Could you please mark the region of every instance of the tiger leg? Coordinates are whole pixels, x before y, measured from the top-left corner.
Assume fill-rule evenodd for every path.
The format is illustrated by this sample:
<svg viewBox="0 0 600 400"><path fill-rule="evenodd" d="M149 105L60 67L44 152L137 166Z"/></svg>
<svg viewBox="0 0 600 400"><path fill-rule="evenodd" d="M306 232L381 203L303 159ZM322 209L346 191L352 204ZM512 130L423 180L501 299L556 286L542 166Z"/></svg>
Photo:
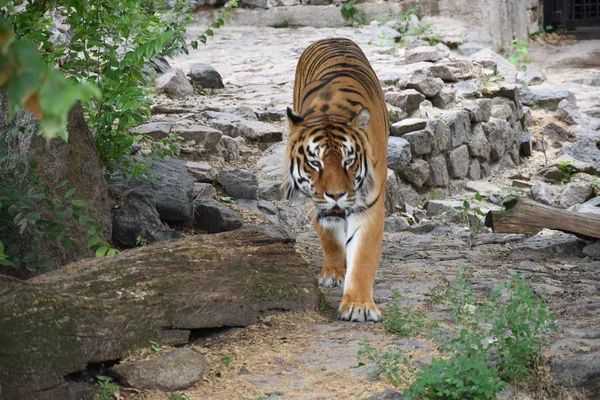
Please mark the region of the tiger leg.
<svg viewBox="0 0 600 400"><path fill-rule="evenodd" d="M315 219L314 225L323 249L323 266L318 278L319 286L328 287L342 286L344 283L344 277L346 268L345 239L345 227L343 223L336 224L331 226L323 227Z"/></svg>
<svg viewBox="0 0 600 400"><path fill-rule="evenodd" d="M368 212L354 216L350 216L348 220L347 241L347 266L344 293L338 310L341 320L358 321L378 321L381 317L381 313L373 300L373 286L379 261L383 238L384 210L384 202L380 199Z"/></svg>

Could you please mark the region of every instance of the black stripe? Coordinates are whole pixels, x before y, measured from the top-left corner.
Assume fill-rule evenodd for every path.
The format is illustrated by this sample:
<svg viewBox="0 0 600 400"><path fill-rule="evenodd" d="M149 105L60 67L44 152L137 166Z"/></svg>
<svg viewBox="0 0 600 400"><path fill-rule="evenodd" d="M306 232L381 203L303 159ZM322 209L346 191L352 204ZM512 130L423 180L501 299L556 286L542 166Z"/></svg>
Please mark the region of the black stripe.
<svg viewBox="0 0 600 400"><path fill-rule="evenodd" d="M351 236L347 241L346 244L346 248L348 245L352 240L357 232L360 228L360 227L361 226L357 227L353 234Z"/></svg>

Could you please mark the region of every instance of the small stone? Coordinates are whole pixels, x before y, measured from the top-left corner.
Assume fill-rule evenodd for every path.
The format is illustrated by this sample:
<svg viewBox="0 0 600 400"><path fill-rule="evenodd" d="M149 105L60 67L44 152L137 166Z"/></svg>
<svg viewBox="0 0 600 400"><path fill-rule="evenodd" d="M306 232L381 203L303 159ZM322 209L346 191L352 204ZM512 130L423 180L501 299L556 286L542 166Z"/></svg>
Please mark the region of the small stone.
<svg viewBox="0 0 600 400"><path fill-rule="evenodd" d="M542 131L542 135L556 141L565 142L571 138L571 134L565 129L559 125L553 122L550 122L546 125L545 125Z"/></svg>
<svg viewBox="0 0 600 400"><path fill-rule="evenodd" d="M401 178L413 184L417 187L422 187L425 182L429 179L430 173L430 169L429 165L426 161L419 159L414 159L411 163L406 166L398 171Z"/></svg>
<svg viewBox="0 0 600 400"><path fill-rule="evenodd" d="M600 397L600 352L593 352L591 353L581 354L570 357L550 360L550 365L556 381L569 387L586 389L586 396L591 399Z"/></svg>
<svg viewBox="0 0 600 400"><path fill-rule="evenodd" d="M506 121L494 118L490 118L489 122L485 123L482 123L483 130L487 139L491 147L491 151L490 155L492 160L500 160L504 155L507 149L507 146L513 142L512 138L514 134L510 124Z"/></svg>
<svg viewBox="0 0 600 400"><path fill-rule="evenodd" d="M559 205L564 208L570 207L574 205L583 203L592 195L593 191L591 186L588 182L570 182L565 185L563 190L559 198Z"/></svg>
<svg viewBox="0 0 600 400"><path fill-rule="evenodd" d="M466 110L459 110L457 111L450 111L443 114L442 117L443 121L447 124L451 132L451 145L453 149L467 142L469 138L471 126L469 114Z"/></svg>
<svg viewBox="0 0 600 400"><path fill-rule="evenodd" d="M409 164L412 158L411 147L410 143L404 138L394 137L393 136L388 138L387 166L395 171L399 171L407 165Z"/></svg>
<svg viewBox="0 0 600 400"><path fill-rule="evenodd" d="M411 151L413 155L417 156L422 155L429 154L433 151L434 138L433 133L426 129L414 132L405 133L402 138L406 139L410 143L411 147Z"/></svg>
<svg viewBox="0 0 600 400"><path fill-rule="evenodd" d="M481 78L475 78L469 80L461 81L455 84L454 87L458 96L466 97L467 98L476 97L480 94L481 88Z"/></svg>
<svg viewBox="0 0 600 400"><path fill-rule="evenodd" d="M555 187L547 183L543 182L537 182L531 187L531 192L533 200L537 201L543 204L553 206L555 202Z"/></svg>
<svg viewBox="0 0 600 400"><path fill-rule="evenodd" d="M239 147L239 143L235 139L228 136L222 136L220 140L221 145L226 149L226 155L225 160L229 162L239 160L240 156Z"/></svg>
<svg viewBox="0 0 600 400"><path fill-rule="evenodd" d="M440 119L431 118L427 120L427 124L426 129L433 132L434 140L434 154L438 154L446 151L450 149L452 144L452 138L450 129L444 121Z"/></svg>
<svg viewBox="0 0 600 400"><path fill-rule="evenodd" d="M194 178L195 182L206 183L212 183L215 172L214 168L208 164L204 163L196 162L192 162L190 161L185 164L187 168L190 173Z"/></svg>
<svg viewBox="0 0 600 400"><path fill-rule="evenodd" d="M440 58L440 54L438 49L434 47L428 46L421 46L410 49L405 52L405 60L406 64L410 64L425 61L437 62Z"/></svg>
<svg viewBox="0 0 600 400"><path fill-rule="evenodd" d="M460 222L460 216L458 210L462 205L462 201L452 200L431 200L426 203L426 208L428 215L435 216L445 215L449 222Z"/></svg>
<svg viewBox="0 0 600 400"><path fill-rule="evenodd" d="M201 144L206 151L214 151L223 135L222 132L210 127L202 125L192 125L190 126L176 127L172 130L186 140L194 140L197 144Z"/></svg>
<svg viewBox="0 0 600 400"><path fill-rule="evenodd" d="M390 130L392 136L401 136L406 133L420 130L424 129L428 121L424 119L414 118L408 118L392 124Z"/></svg>
<svg viewBox="0 0 600 400"><path fill-rule="evenodd" d="M211 198L215 198L217 194L215 187L212 184L208 183L204 183L194 182L194 184L193 195L194 199L198 197Z"/></svg>
<svg viewBox="0 0 600 400"><path fill-rule="evenodd" d="M444 187L448 186L449 182L449 177L445 158L442 154L431 159L429 163L431 171L429 182L429 186L435 186Z"/></svg>
<svg viewBox="0 0 600 400"><path fill-rule="evenodd" d="M451 178L461 178L465 177L468 171L469 166L470 162L469 153L468 149L466 145L462 145L448 153L448 171Z"/></svg>
<svg viewBox="0 0 600 400"><path fill-rule="evenodd" d="M155 82L155 86L158 92L164 93L171 98L186 98L194 94L194 90L183 71L179 69L172 69L156 78Z"/></svg>
<svg viewBox="0 0 600 400"><path fill-rule="evenodd" d="M578 108L572 103L569 100L565 99L560 101L558 105L555 113L555 117L568 125L572 125L581 124L582 120L582 116Z"/></svg>
<svg viewBox="0 0 600 400"><path fill-rule="evenodd" d="M256 175L249 172L236 170L234 171L220 171L217 177L217 181L224 187L227 194L235 198L250 199L257 199L258 189L258 181Z"/></svg>
<svg viewBox="0 0 600 400"><path fill-rule="evenodd" d="M262 110L256 112L258 119L263 122L278 122L282 121L286 119L286 109L277 109L273 108L271 109Z"/></svg>
<svg viewBox="0 0 600 400"><path fill-rule="evenodd" d="M478 63L487 68L493 67L504 77L506 82L515 84L517 75L517 67L489 48L485 48L471 55L470 59Z"/></svg>
<svg viewBox="0 0 600 400"><path fill-rule="evenodd" d="M209 64L200 63L196 63L191 66L190 71L190 77L192 81L202 89L217 89L224 88L221 75Z"/></svg>
<svg viewBox="0 0 600 400"><path fill-rule="evenodd" d="M441 64L435 64L426 69L434 76L441 79L445 82L455 82L457 81L456 77L453 72L448 66Z"/></svg>
<svg viewBox="0 0 600 400"><path fill-rule="evenodd" d="M195 222L194 226L198 229L211 233L216 233L234 230L243 226L243 220L240 214L230 209L223 204L215 200L206 198L197 198L195 201Z"/></svg>
<svg viewBox="0 0 600 400"><path fill-rule="evenodd" d="M386 102L405 111L406 113L411 114L415 111L419 109L421 102L425 100L425 96L420 93L416 90L412 89L408 89L398 92L389 92L385 93L384 97Z"/></svg>
<svg viewBox="0 0 600 400"><path fill-rule="evenodd" d="M157 73L163 74L167 72L172 68L164 57L160 55L156 55L152 57L151 57L149 61L152 66L156 72Z"/></svg>
<svg viewBox="0 0 600 400"><path fill-rule="evenodd" d="M569 100L572 104L576 104L574 95L569 90L529 90L531 91L521 90L520 95L521 102L526 105L541 108L550 111L556 111L560 102L565 99Z"/></svg>
<svg viewBox="0 0 600 400"><path fill-rule="evenodd" d="M583 251L583 254L589 257L596 259L600 259L600 241L597 241L583 248L582 253Z"/></svg>
<svg viewBox="0 0 600 400"><path fill-rule="evenodd" d="M533 144L532 146L533 140L532 135L530 132L526 132L522 134L521 139L520 151L520 155L524 157L528 157L532 156L533 152Z"/></svg>
<svg viewBox="0 0 600 400"><path fill-rule="evenodd" d="M456 97L456 90L449 86L445 86L440 92L431 99L433 105L438 108L445 109L449 108L455 101Z"/></svg>
<svg viewBox="0 0 600 400"><path fill-rule="evenodd" d="M236 107L230 106L228 107L221 107L219 112L233 115L238 116L243 120L253 120L257 121L259 119L253 109L249 107L243 106Z"/></svg>
<svg viewBox="0 0 600 400"><path fill-rule="evenodd" d="M473 180L477 180L481 179L481 169L479 161L476 159L472 159L474 160L471 160L467 174L467 178Z"/></svg>
<svg viewBox="0 0 600 400"><path fill-rule="evenodd" d="M469 112L470 120L475 123L480 122L488 122L491 115L492 109L492 101L489 99L476 99L478 100L466 101L462 103L462 107Z"/></svg>
<svg viewBox="0 0 600 400"><path fill-rule="evenodd" d="M278 201L282 199L281 181L259 180L258 185L259 194L259 198L265 200Z"/></svg>
<svg viewBox="0 0 600 400"><path fill-rule="evenodd" d="M241 121L236 123L236 125L239 129L241 135L252 142L277 142L281 141L283 135L280 129L276 126L259 121Z"/></svg>
<svg viewBox="0 0 600 400"><path fill-rule="evenodd" d="M390 233L399 232L405 230L410 227L410 225L407 218L399 216L390 216L385 219L384 231Z"/></svg>
<svg viewBox="0 0 600 400"><path fill-rule="evenodd" d="M526 86L530 86L539 85L546 81L546 76L541 72L537 70L533 69L529 69L526 71L519 71L517 74L517 83Z"/></svg>
<svg viewBox="0 0 600 400"><path fill-rule="evenodd" d="M172 125L170 122L151 122L146 124L140 125L130 130L135 135L146 135L151 136L155 140L159 140L164 138L168 136L171 131Z"/></svg>
<svg viewBox="0 0 600 400"><path fill-rule="evenodd" d="M600 214L600 196L593 198L585 203L576 205L569 207L568 211L573 211L583 213Z"/></svg>
<svg viewBox="0 0 600 400"><path fill-rule="evenodd" d="M401 209L402 207L402 196L400 192L400 183L398 178L394 170L387 168L387 175L385 195L385 208L387 214L391 214Z"/></svg>
<svg viewBox="0 0 600 400"><path fill-rule="evenodd" d="M564 146L557 156L568 155L577 160L590 163L600 172L600 137L596 136L594 137L585 137L574 143L570 143Z"/></svg>

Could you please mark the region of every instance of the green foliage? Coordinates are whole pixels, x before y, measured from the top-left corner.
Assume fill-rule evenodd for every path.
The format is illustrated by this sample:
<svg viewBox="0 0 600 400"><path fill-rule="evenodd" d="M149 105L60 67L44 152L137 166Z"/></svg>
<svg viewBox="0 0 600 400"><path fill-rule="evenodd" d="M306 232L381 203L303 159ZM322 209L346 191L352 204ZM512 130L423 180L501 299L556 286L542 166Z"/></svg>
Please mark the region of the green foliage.
<svg viewBox="0 0 600 400"><path fill-rule="evenodd" d="M424 313L410 308L400 306L397 301L392 301L386 308L386 315L384 321L384 327L388 332L397 334L402 337L409 337L421 334L424 328L431 328L436 325L433 321L429 321ZM400 296L396 293L394 298L398 299Z"/></svg>
<svg viewBox="0 0 600 400"><path fill-rule="evenodd" d="M107 377L103 376L97 376L98 382L98 389L94 391L92 395L93 399L102 400L111 400L120 398L119 393L119 387L112 382L112 378Z"/></svg>
<svg viewBox="0 0 600 400"><path fill-rule="evenodd" d="M530 39L535 41L539 38L545 37L549 35L554 29L555 28L551 25L547 25L546 27L542 27L537 31L530 35Z"/></svg>
<svg viewBox="0 0 600 400"><path fill-rule="evenodd" d="M596 196L600 196L600 179L596 178L598 177L593 177L590 182L590 184L594 192L595 197Z"/></svg>
<svg viewBox="0 0 600 400"><path fill-rule="evenodd" d="M509 48L509 55L508 60L513 64L521 71L526 71L528 66L524 65L533 62L529 56L528 43L520 39L513 39Z"/></svg>
<svg viewBox="0 0 600 400"><path fill-rule="evenodd" d="M409 29L409 24L413 14L415 17L420 9L420 5L416 5L406 11L399 20L397 20L393 27L396 30L401 33L407 33Z"/></svg>
<svg viewBox="0 0 600 400"><path fill-rule="evenodd" d="M561 183L569 183L571 178L571 175L576 172L576 168L572 165L573 161L571 160L566 160L557 164L557 167L562 171L563 175L561 179Z"/></svg>
<svg viewBox="0 0 600 400"><path fill-rule="evenodd" d="M210 26L210 27L206 29L204 33L198 37L198 39L191 42L192 48L197 49L199 42L206 44L208 37L214 36L214 30L221 28L224 24L226 19L229 18L234 9L238 7L238 0L230 0L224 5L224 9L221 13ZM284 21L286 17L285 16Z"/></svg>
<svg viewBox="0 0 600 400"><path fill-rule="evenodd" d="M400 121L400 117L399 117L397 112L391 109L388 109L388 116L390 124Z"/></svg>
<svg viewBox="0 0 600 400"><path fill-rule="evenodd" d="M456 355L447 360L434 358L429 366L419 372L416 380L404 393L407 399L454 400L491 399L506 386L498 376L496 369L488 366L486 360L481 357L471 358L460 355Z"/></svg>
<svg viewBox="0 0 600 400"><path fill-rule="evenodd" d="M478 216L485 216L486 214L478 207L473 207L468 200L464 199L461 205L458 210L461 217L462 222L469 227L470 231L477 233L482 229L482 226ZM475 193L474 199L480 202L483 198L479 193Z"/></svg>
<svg viewBox="0 0 600 400"><path fill-rule="evenodd" d="M139 246L145 246L147 245L147 241L146 240L143 236L139 235L136 239L136 245Z"/></svg>
<svg viewBox="0 0 600 400"><path fill-rule="evenodd" d="M369 345L369 343L364 340L360 342L360 348L358 354L359 365L372 364L376 366L369 375L372 380L383 375L392 385L399 385L408 378L412 368L406 356L401 352L393 349L382 352Z"/></svg>
<svg viewBox="0 0 600 400"><path fill-rule="evenodd" d="M361 14L359 10L356 6L355 0L351 0L348 2L343 4L340 10L343 17L345 21L352 22L353 27L360 27L366 23L366 17L362 14Z"/></svg>

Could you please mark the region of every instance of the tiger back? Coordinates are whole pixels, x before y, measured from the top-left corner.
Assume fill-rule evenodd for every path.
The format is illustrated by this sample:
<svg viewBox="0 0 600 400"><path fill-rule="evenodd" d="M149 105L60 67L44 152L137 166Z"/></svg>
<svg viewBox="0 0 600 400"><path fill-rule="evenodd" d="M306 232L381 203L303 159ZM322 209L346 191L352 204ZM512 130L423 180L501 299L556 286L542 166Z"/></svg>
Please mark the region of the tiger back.
<svg viewBox="0 0 600 400"><path fill-rule="evenodd" d="M317 41L310 45L300 57L296 70L293 103L294 108L287 111L290 133L287 148L283 184L284 195L290 200L311 199L314 210L314 224L323 248L324 262L319 278L320 285L328 287L339 285L345 288L339 311L342 319L359 321L378 320L381 314L373 302L372 289L383 239L384 203L387 172L386 156L389 128L388 114L379 81L365 55L355 43L348 39L334 38Z"/></svg>

